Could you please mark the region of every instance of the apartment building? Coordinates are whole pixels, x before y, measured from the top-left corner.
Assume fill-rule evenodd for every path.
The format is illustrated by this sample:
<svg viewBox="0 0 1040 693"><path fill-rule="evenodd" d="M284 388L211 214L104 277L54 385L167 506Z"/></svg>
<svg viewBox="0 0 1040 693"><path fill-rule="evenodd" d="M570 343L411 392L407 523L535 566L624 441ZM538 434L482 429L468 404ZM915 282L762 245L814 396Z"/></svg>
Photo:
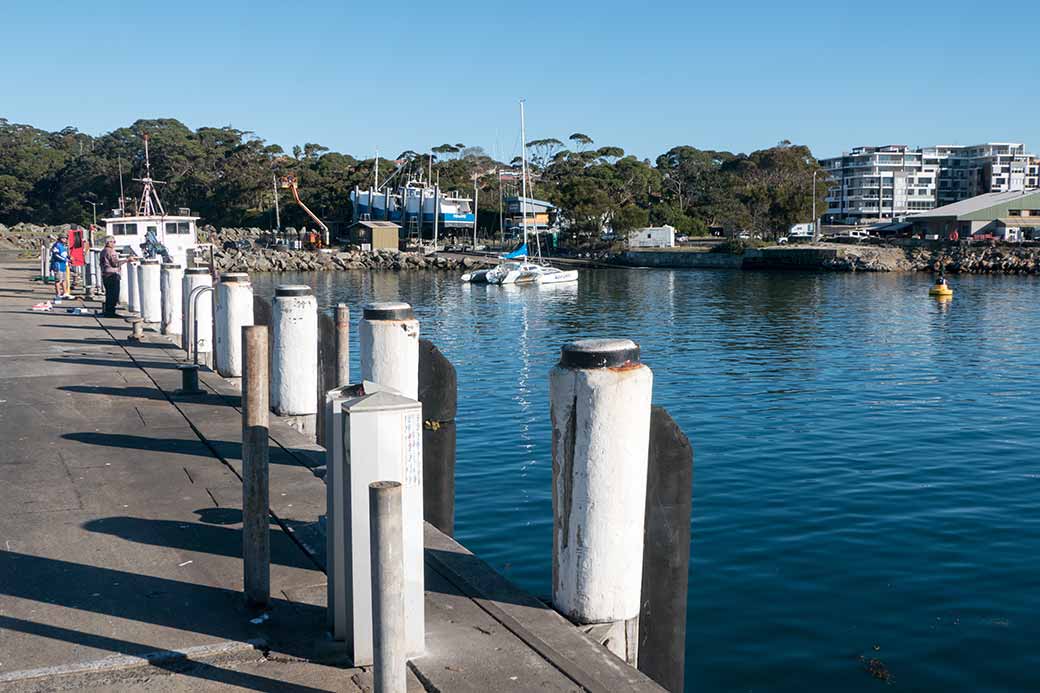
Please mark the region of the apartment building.
<svg viewBox="0 0 1040 693"><path fill-rule="evenodd" d="M838 223L851 223L896 219L989 192L1015 192L1040 187L1040 159L1027 153L1022 143L988 143L973 146L943 145L913 149L905 145L889 145L874 147L858 147L838 157L820 160L832 181L828 197L827 220Z"/></svg>

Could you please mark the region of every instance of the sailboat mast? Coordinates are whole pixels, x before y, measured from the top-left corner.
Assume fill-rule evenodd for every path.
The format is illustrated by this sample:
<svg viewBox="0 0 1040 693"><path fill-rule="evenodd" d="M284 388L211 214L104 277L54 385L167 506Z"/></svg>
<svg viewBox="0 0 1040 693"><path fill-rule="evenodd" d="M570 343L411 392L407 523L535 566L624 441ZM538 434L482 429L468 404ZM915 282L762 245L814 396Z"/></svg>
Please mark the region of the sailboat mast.
<svg viewBox="0 0 1040 693"><path fill-rule="evenodd" d="M522 167L522 197L520 203L520 207L522 219L523 239L526 254L527 234L527 217L526 213L527 209L527 170L526 147L526 132L525 128L524 99L520 99L520 105L521 127L521 145L522 149L521 153Z"/></svg>

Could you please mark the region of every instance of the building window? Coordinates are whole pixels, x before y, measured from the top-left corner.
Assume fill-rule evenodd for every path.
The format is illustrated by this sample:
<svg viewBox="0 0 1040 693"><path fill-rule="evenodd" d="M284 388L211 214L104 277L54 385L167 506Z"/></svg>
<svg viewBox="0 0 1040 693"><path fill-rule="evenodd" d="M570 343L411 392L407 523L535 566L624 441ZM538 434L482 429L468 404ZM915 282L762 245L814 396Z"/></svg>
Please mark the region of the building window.
<svg viewBox="0 0 1040 693"><path fill-rule="evenodd" d="M1009 216L1012 217L1018 217L1022 216L1022 210L1009 210Z"/></svg>

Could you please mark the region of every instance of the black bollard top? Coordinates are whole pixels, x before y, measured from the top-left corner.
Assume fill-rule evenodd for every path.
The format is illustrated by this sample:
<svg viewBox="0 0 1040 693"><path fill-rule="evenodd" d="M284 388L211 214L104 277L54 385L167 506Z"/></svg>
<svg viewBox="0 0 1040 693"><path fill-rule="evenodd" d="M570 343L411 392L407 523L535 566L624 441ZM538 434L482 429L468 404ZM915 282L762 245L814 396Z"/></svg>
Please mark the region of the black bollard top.
<svg viewBox="0 0 1040 693"><path fill-rule="evenodd" d="M376 302L367 304L363 306L363 319L380 321L403 320L409 320L414 319L414 315L412 307L408 303L400 302Z"/></svg>
<svg viewBox="0 0 1040 693"><path fill-rule="evenodd" d="M181 265L174 263L162 263L162 269L171 270L181 270Z"/></svg>
<svg viewBox="0 0 1040 693"><path fill-rule="evenodd" d="M277 287L275 291L275 297L288 297L307 296L311 295L311 287L306 285L283 285Z"/></svg>
<svg viewBox="0 0 1040 693"><path fill-rule="evenodd" d="M581 369L610 368L628 365L636 365L640 363L640 350L638 345L629 339L585 339L568 343L563 346L561 352L560 365L564 367Z"/></svg>
<svg viewBox="0 0 1040 693"><path fill-rule="evenodd" d="M192 267L185 270L185 274L190 275L198 275L209 274L209 270L204 267Z"/></svg>
<svg viewBox="0 0 1040 693"><path fill-rule="evenodd" d="M220 282L225 283L249 283L249 275L246 273L222 273L220 276Z"/></svg>
<svg viewBox="0 0 1040 693"><path fill-rule="evenodd" d="M146 258L141 261L141 264L156 265L160 264L160 260L157 258Z"/></svg>

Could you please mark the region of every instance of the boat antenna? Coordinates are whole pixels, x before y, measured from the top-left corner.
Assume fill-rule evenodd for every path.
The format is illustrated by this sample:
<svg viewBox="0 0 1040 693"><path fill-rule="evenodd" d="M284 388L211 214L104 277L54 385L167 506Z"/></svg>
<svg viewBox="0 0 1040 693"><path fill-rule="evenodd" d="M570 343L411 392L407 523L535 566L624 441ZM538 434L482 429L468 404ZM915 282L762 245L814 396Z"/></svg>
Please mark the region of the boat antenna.
<svg viewBox="0 0 1040 693"><path fill-rule="evenodd" d="M156 189L153 185L163 183L165 181L156 181L151 178L150 167L149 149L148 145L149 141L149 135L145 132L142 136L144 141L145 153L145 176L141 179L133 179L143 183L143 187L138 210L141 215L148 216L157 216L156 211L160 217L166 215Z"/></svg>
<svg viewBox="0 0 1040 693"><path fill-rule="evenodd" d="M522 196L520 202L520 207L522 223L524 248L526 254L527 234L527 169L526 146L525 114L524 109L525 99L521 98L520 102L521 136L522 187ZM524 260L528 259L525 253Z"/></svg>
<svg viewBox="0 0 1040 693"><path fill-rule="evenodd" d="M379 153L377 148L375 151L374 174L374 187L378 192L379 186Z"/></svg>
<svg viewBox="0 0 1040 693"><path fill-rule="evenodd" d="M121 157L117 157L117 163L119 175L120 196L119 198L120 214L125 216L125 201L121 163Z"/></svg>

